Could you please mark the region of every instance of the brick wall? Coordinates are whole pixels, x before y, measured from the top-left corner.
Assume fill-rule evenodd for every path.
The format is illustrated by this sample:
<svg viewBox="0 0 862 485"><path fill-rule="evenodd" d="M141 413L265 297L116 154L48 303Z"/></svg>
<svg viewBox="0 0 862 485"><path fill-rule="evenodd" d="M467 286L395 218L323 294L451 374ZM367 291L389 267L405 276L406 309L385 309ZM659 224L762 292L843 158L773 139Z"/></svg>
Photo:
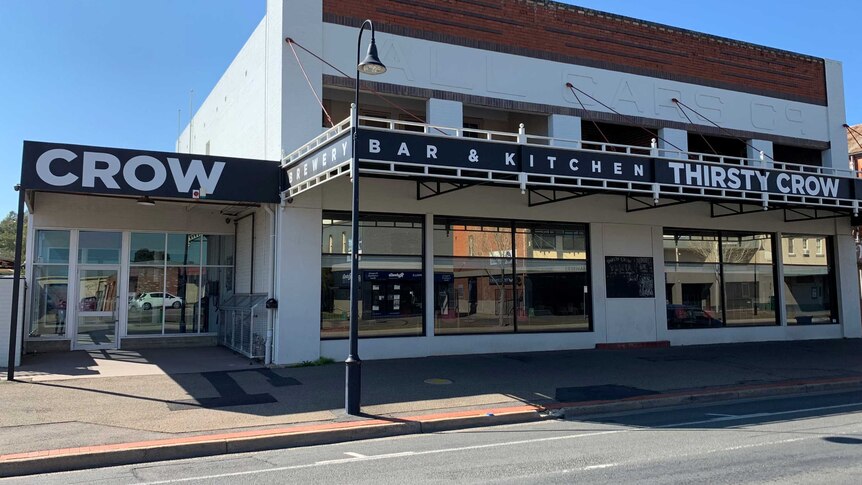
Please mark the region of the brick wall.
<svg viewBox="0 0 862 485"><path fill-rule="evenodd" d="M644 75L823 105L827 105L824 60L779 50L549 1L529 0L323 0L325 22L358 27L363 19L372 18L378 31L448 43Z"/></svg>

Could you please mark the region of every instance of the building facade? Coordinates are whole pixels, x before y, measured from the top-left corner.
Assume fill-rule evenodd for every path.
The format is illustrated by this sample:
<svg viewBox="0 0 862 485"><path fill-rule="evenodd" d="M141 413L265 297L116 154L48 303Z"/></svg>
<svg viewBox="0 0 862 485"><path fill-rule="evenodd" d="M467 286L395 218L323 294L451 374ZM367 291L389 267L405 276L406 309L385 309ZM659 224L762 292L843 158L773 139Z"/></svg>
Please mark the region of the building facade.
<svg viewBox="0 0 862 485"><path fill-rule="evenodd" d="M274 199L221 198L209 205L167 197L148 207L131 199L39 192L31 208L28 278L31 283L27 345L71 348L202 343L246 346L275 364L284 364L347 355L351 235L351 156L360 160L360 355L367 359L453 354L593 348L596 344L661 343L677 345L862 336L855 246L849 227L862 195L847 164L841 63L548 1L510 0L471 2L310 0L302 2L268 1L266 15L176 142L179 155L277 160L281 182ZM355 120L352 115L354 59L359 25L372 18L385 75L362 77L364 90ZM251 310L252 295L263 295L274 304ZM359 143L355 155L348 144L354 129Z"/></svg>

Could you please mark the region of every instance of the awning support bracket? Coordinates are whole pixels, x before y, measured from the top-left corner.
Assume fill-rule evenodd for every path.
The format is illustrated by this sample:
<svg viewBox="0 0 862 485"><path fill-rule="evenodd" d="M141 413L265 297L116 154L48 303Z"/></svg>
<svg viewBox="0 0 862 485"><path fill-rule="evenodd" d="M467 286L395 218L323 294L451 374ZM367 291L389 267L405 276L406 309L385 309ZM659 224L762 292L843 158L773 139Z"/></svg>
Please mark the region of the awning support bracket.
<svg viewBox="0 0 862 485"><path fill-rule="evenodd" d="M826 209L810 209L788 208L784 208L784 222L791 222L817 220L830 219L845 217L850 217L852 214ZM795 218L792 214L796 214Z"/></svg>
<svg viewBox="0 0 862 485"><path fill-rule="evenodd" d="M534 207L579 198L591 195L590 193L584 192L569 191L552 189L544 190L538 189L530 189L527 191L528 199L528 207ZM534 201L534 196L538 198L537 201ZM557 195L561 193L566 194L567 195Z"/></svg>
<svg viewBox="0 0 862 485"><path fill-rule="evenodd" d="M670 199L666 197L657 201L654 198L626 195L626 212L628 213L656 209L678 205L687 204L693 202L692 200Z"/></svg>
<svg viewBox="0 0 862 485"><path fill-rule="evenodd" d="M450 182L428 181L417 181L417 200L422 200L460 190L472 186L473 184Z"/></svg>
<svg viewBox="0 0 862 485"><path fill-rule="evenodd" d="M776 210L780 208L774 207L753 206L753 204L733 203L726 203L710 202L711 216L712 218L716 218L766 212ZM724 210L725 212L716 211L717 207Z"/></svg>

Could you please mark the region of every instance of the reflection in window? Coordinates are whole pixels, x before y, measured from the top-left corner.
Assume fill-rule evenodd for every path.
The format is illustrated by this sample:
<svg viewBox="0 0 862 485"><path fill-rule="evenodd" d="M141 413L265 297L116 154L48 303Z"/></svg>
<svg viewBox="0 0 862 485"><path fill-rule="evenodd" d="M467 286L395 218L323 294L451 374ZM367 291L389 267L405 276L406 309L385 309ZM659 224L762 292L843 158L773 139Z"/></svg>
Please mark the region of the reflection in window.
<svg viewBox="0 0 862 485"><path fill-rule="evenodd" d="M424 332L423 313L424 284L422 260L423 216L361 214L359 249L362 253L360 265L361 286L359 292L359 337L420 335ZM350 213L325 212L322 220L323 242L322 248L321 338L346 338L348 334L350 303L350 264L348 239L351 224ZM340 233L342 242L338 252L333 253L327 241Z"/></svg>
<svg viewBox="0 0 862 485"><path fill-rule="evenodd" d="M782 236L784 278L783 292L788 325L824 324L837 323L837 297L834 274L831 257L831 238L817 238L815 243L822 247L813 255L794 255L789 252L789 241L798 236ZM807 237L802 240L807 241Z"/></svg>
<svg viewBox="0 0 862 485"><path fill-rule="evenodd" d="M120 256L122 235L120 232L107 232L81 231L79 233L78 262L82 264L119 264L120 260Z"/></svg>
<svg viewBox="0 0 862 485"><path fill-rule="evenodd" d="M232 294L234 246L233 237L195 234L134 233L131 236L131 246L129 278L128 334L175 334L213 332L217 331L217 307L221 297Z"/></svg>
<svg viewBox="0 0 862 485"><path fill-rule="evenodd" d="M730 233L710 231L667 230L664 237L665 270L668 329L738 326L777 325L775 302L774 278L775 271L772 254L772 237L768 234Z"/></svg>
<svg viewBox="0 0 862 485"><path fill-rule="evenodd" d="M30 291L30 321L28 337L62 336L66 334L68 304L68 284L70 235L70 231L42 230L37 230L34 237L36 258L33 268L33 279Z"/></svg>
<svg viewBox="0 0 862 485"><path fill-rule="evenodd" d="M502 333L531 331L589 330L589 300L585 225L566 225L530 224L437 217L434 226L435 314L435 334Z"/></svg>

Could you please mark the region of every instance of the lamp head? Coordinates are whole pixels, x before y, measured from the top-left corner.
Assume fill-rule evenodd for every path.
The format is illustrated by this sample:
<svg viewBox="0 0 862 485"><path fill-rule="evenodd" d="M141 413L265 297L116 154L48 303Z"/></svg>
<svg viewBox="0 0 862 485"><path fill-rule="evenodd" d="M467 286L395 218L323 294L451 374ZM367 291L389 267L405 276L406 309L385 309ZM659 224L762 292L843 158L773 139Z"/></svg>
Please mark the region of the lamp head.
<svg viewBox="0 0 862 485"><path fill-rule="evenodd" d="M372 37L366 57L357 67L360 72L371 75L381 74L386 72L386 66L380 61L375 41L373 37Z"/></svg>
<svg viewBox="0 0 862 485"><path fill-rule="evenodd" d="M147 196L144 196L137 199L137 204L144 206L153 206L155 205L155 201L154 201Z"/></svg>

